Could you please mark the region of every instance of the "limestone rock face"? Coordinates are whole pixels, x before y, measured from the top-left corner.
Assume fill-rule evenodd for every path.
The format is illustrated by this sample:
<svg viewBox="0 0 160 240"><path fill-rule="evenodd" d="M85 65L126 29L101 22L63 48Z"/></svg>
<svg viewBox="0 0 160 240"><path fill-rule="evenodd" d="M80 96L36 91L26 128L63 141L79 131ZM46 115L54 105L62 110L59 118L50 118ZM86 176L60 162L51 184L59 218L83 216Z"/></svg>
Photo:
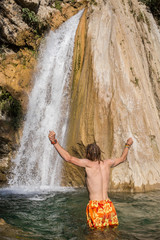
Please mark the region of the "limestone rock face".
<svg viewBox="0 0 160 240"><path fill-rule="evenodd" d="M128 0L121 1L113 0L103 1L99 0L96 4L89 7L87 15L87 21L86 36L84 52L81 50L82 46L80 38L75 49L75 58L77 58L77 63L74 67L71 108L71 116L68 134L68 148L73 153L77 153L77 157L81 155L79 146L85 146L95 140L103 152L103 158L109 158L120 157L126 140L131 136L135 142L129 153L127 161L113 169L111 176L111 190L122 191L144 191L158 188L160 184L160 96L160 33L152 16L146 10L144 6L139 4L137 0L127 1Z"/></svg>
<svg viewBox="0 0 160 240"><path fill-rule="evenodd" d="M26 30L29 28L25 22L23 22L21 14L21 9L19 5L14 2L16 1L12 0L11 1L3 0L2 0L0 6L0 39L1 41L6 43L17 44L18 40L17 41L18 35L22 30ZM24 43L21 43L21 45L24 45Z"/></svg>
<svg viewBox="0 0 160 240"><path fill-rule="evenodd" d="M47 1L31 0L2 0L0 6L0 42L11 45L20 47L25 46L29 46L34 48L34 49L39 46L39 43L35 40L40 37L45 29L49 26L47 21L49 16L49 12L53 12L53 8L46 6L45 5ZM36 13L40 10L41 6L43 8L44 6L43 12L44 16L42 19L41 14Z"/></svg>
<svg viewBox="0 0 160 240"><path fill-rule="evenodd" d="M73 80L71 88L71 99L72 97L71 106L71 110L68 131L67 148L72 155L82 158L85 156L85 146L88 141L93 141L93 137L92 133L93 126L89 124L92 123L93 109L89 104L94 104L93 100L95 96L92 77L92 64L90 46L90 41L87 41L86 36L87 27L86 18L87 18L85 10L78 27L76 36L75 41L75 45L73 63L73 67L72 78ZM62 185L73 186L84 186L85 182L85 177L84 170L81 168L64 162L62 174ZM91 110L87 113L88 108Z"/></svg>
<svg viewBox="0 0 160 240"><path fill-rule="evenodd" d="M36 58L35 56L36 52L28 50L29 49L23 49L25 50L21 50L14 54L11 54L7 56L3 59L2 57L0 60L1 60L0 71L0 86L5 88L6 90L10 92L13 97L21 101L22 107L25 113L26 111L28 99L28 95L31 89L32 85L32 76L36 62Z"/></svg>
<svg viewBox="0 0 160 240"><path fill-rule="evenodd" d="M0 43L3 43L11 45L20 47L25 46L29 46L35 49L39 46L39 42L36 41L36 39L41 37L38 35L43 35L44 32L49 28L55 29L56 28L70 17L77 13L81 9L85 6L85 0L75 1L72 3L67 3L63 2L57 6L54 1L48 0L1 0L0 7Z"/></svg>
<svg viewBox="0 0 160 240"><path fill-rule="evenodd" d="M15 0L18 4L24 8L27 8L33 11L37 12L39 6L41 2L41 0Z"/></svg>

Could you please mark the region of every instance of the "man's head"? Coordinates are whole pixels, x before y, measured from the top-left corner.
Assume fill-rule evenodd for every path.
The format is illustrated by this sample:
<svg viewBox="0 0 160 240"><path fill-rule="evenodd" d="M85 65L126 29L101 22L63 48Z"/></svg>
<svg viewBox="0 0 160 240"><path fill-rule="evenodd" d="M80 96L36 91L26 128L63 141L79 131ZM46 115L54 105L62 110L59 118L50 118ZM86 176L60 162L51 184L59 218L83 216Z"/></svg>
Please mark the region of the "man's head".
<svg viewBox="0 0 160 240"><path fill-rule="evenodd" d="M101 161L101 151L99 147L96 143L91 143L93 144L89 144L86 149L86 155L87 159L94 161Z"/></svg>

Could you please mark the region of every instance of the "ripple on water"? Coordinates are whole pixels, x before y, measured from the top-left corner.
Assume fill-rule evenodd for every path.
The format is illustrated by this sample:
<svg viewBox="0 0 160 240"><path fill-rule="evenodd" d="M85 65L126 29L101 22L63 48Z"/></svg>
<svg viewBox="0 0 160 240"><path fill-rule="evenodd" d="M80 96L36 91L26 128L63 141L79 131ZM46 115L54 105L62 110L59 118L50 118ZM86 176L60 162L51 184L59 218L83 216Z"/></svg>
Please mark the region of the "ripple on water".
<svg viewBox="0 0 160 240"><path fill-rule="evenodd" d="M110 197L115 205L117 212L120 224L117 229L108 229L105 231L93 231L88 229L86 222L85 209L88 202L88 196L86 190L79 190L68 188L61 188L54 191L48 189L42 190L23 192L15 190L3 189L0 190L0 209L1 217L5 219L5 221L15 227L24 230L24 238L21 232L21 239L26 239L26 233L30 232L31 239L49 240L50 239L54 240L69 239L85 240L94 239L98 240L105 239L110 240L112 239L133 240L137 239L142 240L150 239L149 240L159 239L160 233L159 227L160 221L160 215L159 202L160 192L156 192L140 194L125 194L115 193L110 194Z"/></svg>

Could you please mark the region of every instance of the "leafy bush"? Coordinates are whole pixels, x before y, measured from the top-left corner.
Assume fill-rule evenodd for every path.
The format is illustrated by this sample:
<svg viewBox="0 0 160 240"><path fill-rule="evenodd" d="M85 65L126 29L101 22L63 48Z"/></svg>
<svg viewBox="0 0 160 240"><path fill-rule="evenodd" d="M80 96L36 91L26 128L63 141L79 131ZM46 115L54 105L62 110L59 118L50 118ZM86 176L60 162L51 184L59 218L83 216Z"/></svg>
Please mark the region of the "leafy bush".
<svg viewBox="0 0 160 240"><path fill-rule="evenodd" d="M19 127L21 122L22 116L22 108L20 102L14 98L12 96L10 93L1 87L0 88L0 106L1 114L6 116L10 118L11 119L11 123L14 129L17 130Z"/></svg>
<svg viewBox="0 0 160 240"><path fill-rule="evenodd" d="M60 12L62 10L62 6L61 5L62 1L58 0L55 0L55 8L59 10Z"/></svg>
<svg viewBox="0 0 160 240"><path fill-rule="evenodd" d="M25 22L32 28L38 32L40 35L45 29L46 31L47 26L46 24L41 22L37 15L36 16L35 12L31 11L27 8L23 8L22 11L22 17Z"/></svg>

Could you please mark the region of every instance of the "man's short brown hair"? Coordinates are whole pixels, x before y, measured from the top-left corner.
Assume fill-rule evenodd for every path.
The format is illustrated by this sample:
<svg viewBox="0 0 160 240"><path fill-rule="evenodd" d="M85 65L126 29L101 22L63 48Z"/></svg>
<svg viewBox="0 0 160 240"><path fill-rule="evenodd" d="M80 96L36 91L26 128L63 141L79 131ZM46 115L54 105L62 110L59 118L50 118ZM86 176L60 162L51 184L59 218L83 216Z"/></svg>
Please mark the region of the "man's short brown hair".
<svg viewBox="0 0 160 240"><path fill-rule="evenodd" d="M97 161L95 160L101 161L101 152L100 147L95 143L91 143L93 144L89 144L86 149L86 155L87 159L94 161Z"/></svg>

